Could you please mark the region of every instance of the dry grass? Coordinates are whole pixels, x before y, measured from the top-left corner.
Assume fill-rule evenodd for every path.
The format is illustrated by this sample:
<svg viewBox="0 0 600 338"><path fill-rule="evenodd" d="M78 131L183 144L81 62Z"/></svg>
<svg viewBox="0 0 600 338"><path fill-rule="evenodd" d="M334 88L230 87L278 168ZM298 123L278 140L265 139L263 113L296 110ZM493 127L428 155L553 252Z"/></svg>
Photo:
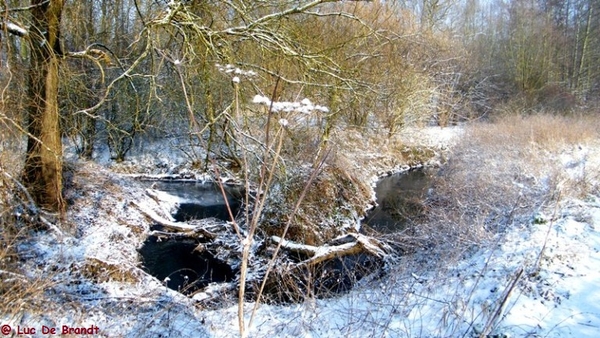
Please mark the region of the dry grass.
<svg viewBox="0 0 600 338"><path fill-rule="evenodd" d="M0 296L3 300L0 304L0 315L11 318L25 312L34 313L43 308L43 304L49 303L44 291L52 284L51 279L43 279L22 267L22 256L27 253L17 249L20 242L27 238L33 230L34 224L29 224L27 220L27 209L19 199L20 195L19 191L14 188L14 182L9 178L9 174L0 168L0 281Z"/></svg>
<svg viewBox="0 0 600 338"><path fill-rule="evenodd" d="M497 134L502 134L504 139L509 139L513 145L519 145L524 146L528 145L535 146L542 150L549 150L554 151L561 150L565 146L581 144L587 144L600 136L600 129L598 129L599 117L592 115L581 115L565 116L546 114L537 114L529 116L515 115L505 117L495 121L490 125L479 125L472 129L471 133L475 136L484 140L490 137L489 141L499 141L493 137Z"/></svg>
<svg viewBox="0 0 600 338"><path fill-rule="evenodd" d="M31 212L29 198L24 192L18 180L23 164L24 143L21 135L14 127L15 119L6 116L4 112L0 112L0 299L0 318L7 320L20 317L25 313L41 313L50 300L46 292L53 283L52 278L43 278L24 267L23 262L28 253L18 246L32 234L38 227Z"/></svg>
<svg viewBox="0 0 600 338"><path fill-rule="evenodd" d="M103 283L111 281L115 281L129 283L134 283L139 281L139 279L134 272L118 264L104 261L97 258L86 258L86 259L81 268L82 275L89 280L98 283Z"/></svg>
<svg viewBox="0 0 600 338"><path fill-rule="evenodd" d="M412 233L398 234L394 239L408 243L411 239L416 242L414 255L406 256L392 267L384 282L352 293L342 300L348 305L336 309L336 314L343 313L347 318L345 324L336 324L342 335L355 335L365 328L372 328L372 336L391 335L402 337L415 337L426 336L423 327L438 325L435 336L445 337L466 336L495 336L487 333L502 320L497 316L526 271L520 268L505 276L497 302L481 303L481 310L467 307L485 273L498 267L484 263L478 271L479 277L468 276L462 271L456 275L448 276L448 267L458 260L472 253L471 249L486 243L489 251L483 262L490 262L503 236L493 236L518 223L530 224L538 211L552 210L568 197L579 198L599 193L600 151L600 136L596 126L600 125L600 117L573 117L536 115L527 117L511 116L489 123L482 123L466 127L465 134L453 148L448 162L440 172L433 184L434 190L427 202L429 212L427 221L418 224ZM469 291L434 300L442 304L437 308L422 293L422 284L436 288L452 282L455 277L462 283L475 283ZM392 325L415 313L422 316L422 321L406 321L407 326ZM320 313L318 309L314 316L325 323L331 318ZM300 321L309 331L314 322ZM484 325L475 329L476 321ZM464 322L471 324L465 332ZM312 311L308 305L304 311Z"/></svg>
<svg viewBox="0 0 600 338"><path fill-rule="evenodd" d="M19 268L18 263L19 260L17 255L11 251L14 247L14 242L8 242L4 235L1 240L2 252L0 252L0 274L2 279L2 283L0 287L0 296L2 300L0 307L0 314L8 318L12 318L23 313L38 313L44 309L44 304L50 303L50 299L46 296L45 292L52 284L51 280L47 279L43 279L37 276L31 276L28 272Z"/></svg>
<svg viewBox="0 0 600 338"><path fill-rule="evenodd" d="M332 158L315 177L314 182L310 185L299 209L294 217L286 236L287 239L310 245L320 245L343 233L339 220L347 218L351 219L357 215L352 214L363 207L364 201L370 199L370 190L368 186L361 182L345 164L336 158ZM262 227L268 236L272 235L281 236L281 233L291 214L292 209L309 179L310 173L300 170L289 173L288 177L281 179L274 185L264 217L265 222Z"/></svg>
<svg viewBox="0 0 600 338"><path fill-rule="evenodd" d="M600 119L592 116L570 117L550 115L535 115L531 116L509 116L493 122L478 124L468 127L465 135L454 148L450 160L434 181L435 190L428 202L430 211L428 224L415 231L418 236L426 237L437 245L460 247L467 247L503 230L514 222L527 221L540 209L557 201L558 195L580 197L598 190L598 163L590 159L599 158L596 144L600 135L597 127L600 123Z"/></svg>

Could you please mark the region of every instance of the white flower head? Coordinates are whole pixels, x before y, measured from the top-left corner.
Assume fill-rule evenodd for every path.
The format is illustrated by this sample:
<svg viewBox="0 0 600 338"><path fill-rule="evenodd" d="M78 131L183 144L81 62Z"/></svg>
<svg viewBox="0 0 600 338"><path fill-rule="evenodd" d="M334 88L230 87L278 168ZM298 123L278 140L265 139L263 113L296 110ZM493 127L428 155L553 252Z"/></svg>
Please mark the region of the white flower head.
<svg viewBox="0 0 600 338"><path fill-rule="evenodd" d="M296 112L306 114L310 114L315 111L319 111L324 113L328 113L330 111L327 107L319 105L314 105L310 100L306 98L299 102L277 101L272 102L268 97L261 95L255 95L252 102L258 104L263 104L270 107L272 113L283 112L287 113ZM287 125L287 120L285 125L283 126Z"/></svg>
<svg viewBox="0 0 600 338"><path fill-rule="evenodd" d="M226 74L231 74L235 76L236 78L240 79L243 77L245 77L249 79L256 76L258 74L257 73L251 70L246 70L239 68L238 68L231 64L222 65L216 62L215 66L217 67L218 71L223 73Z"/></svg>
<svg viewBox="0 0 600 338"><path fill-rule="evenodd" d="M270 105L271 103L270 99L268 97L261 95L257 95L259 94L255 95L252 102L257 104L261 104Z"/></svg>
<svg viewBox="0 0 600 338"><path fill-rule="evenodd" d="M279 120L279 124L284 127L286 127L289 123L287 119L282 118L282 119Z"/></svg>
<svg viewBox="0 0 600 338"><path fill-rule="evenodd" d="M237 76L236 76L232 78L232 82L238 84L236 83L240 83L240 78Z"/></svg>
<svg viewBox="0 0 600 338"><path fill-rule="evenodd" d="M317 105L313 108L316 110L318 110L324 113L328 113L329 112L329 108L324 106Z"/></svg>

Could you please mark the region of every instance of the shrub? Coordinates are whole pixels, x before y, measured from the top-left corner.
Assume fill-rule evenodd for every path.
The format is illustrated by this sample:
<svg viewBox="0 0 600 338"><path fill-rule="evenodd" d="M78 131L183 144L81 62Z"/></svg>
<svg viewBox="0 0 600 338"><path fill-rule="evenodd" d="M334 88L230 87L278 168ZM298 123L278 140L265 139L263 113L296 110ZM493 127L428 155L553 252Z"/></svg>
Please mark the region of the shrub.
<svg viewBox="0 0 600 338"><path fill-rule="evenodd" d="M598 190L596 181L588 176L598 172L598 163L587 163L587 152L597 151L594 145L599 134L595 126L599 125L598 118L588 117L545 115L540 114L528 116L507 116L490 123L479 123L468 128L464 136L454 149L447 164L435 178L434 189L428 200L430 213L427 225L414 229L417 234L427 236L433 243L460 247L479 242L488 236L504 229L517 221L527 220L540 208L557 201L559 195L582 196Z"/></svg>

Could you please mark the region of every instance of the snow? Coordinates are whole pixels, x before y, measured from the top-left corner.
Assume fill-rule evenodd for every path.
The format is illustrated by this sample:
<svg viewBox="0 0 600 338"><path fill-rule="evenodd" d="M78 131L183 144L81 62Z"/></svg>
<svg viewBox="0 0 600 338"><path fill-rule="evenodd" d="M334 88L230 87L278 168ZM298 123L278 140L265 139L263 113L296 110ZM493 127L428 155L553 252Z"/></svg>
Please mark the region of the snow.
<svg viewBox="0 0 600 338"><path fill-rule="evenodd" d="M256 104L261 104L266 106L270 108L272 112L283 112L287 113L296 112L304 114L309 114L313 112L318 111L323 113L327 113L330 111L327 107L320 105L314 105L307 97L299 102L277 101L271 102L271 99L263 95L258 94L253 97L252 102Z"/></svg>
<svg viewBox="0 0 600 338"><path fill-rule="evenodd" d="M402 134L404 143L411 145L428 146L437 149L447 149L455 143L463 133L464 129L460 127L448 127L432 126L426 128L412 127L408 127L402 130Z"/></svg>
<svg viewBox="0 0 600 338"><path fill-rule="evenodd" d="M309 299L300 304L284 305L260 304L248 329L250 337L475 337L491 321L491 333L511 337L598 337L600 325L600 197L590 195L579 198L569 198L548 206L509 231L500 234L476 250L466 248L463 257L440 268L438 258L425 251L405 258L380 277L366 278L350 292L328 299ZM196 301L167 288L140 269L137 250L149 232L149 222L137 208L132 207L132 201L167 218L168 212L145 192L145 187L132 185L130 178L110 173L105 169L83 163L75 182L85 196L73 196L74 205L71 209L72 229L63 232L37 232L18 247L27 271L33 276L45 276L49 283L47 294L53 301L44 305L43 310L12 314L0 314L0 324L35 327L68 325L81 327L98 326L101 336L113 337L168 336L193 337L228 337L239 336L236 304L232 301L219 308L208 309L197 306ZM559 163L572 178L581 178L586 167L597 166L600 158L588 147L577 147L561 154ZM433 128L427 142L441 149L450 145L458 130ZM102 262L106 273L96 273L92 279L85 276L89 262ZM245 303L245 323L249 323L254 303ZM424 133L408 133L404 136L418 143ZM195 298L210 297L213 286ZM165 194L161 199L165 203L177 203ZM254 102L266 104L266 97L255 97ZM506 293L507 301L503 304L498 303ZM499 308L498 320L491 319ZM511 282L518 277L514 288L510 289Z"/></svg>
<svg viewBox="0 0 600 338"><path fill-rule="evenodd" d="M237 76L233 77L238 79L238 82L235 81L233 82L239 83L239 76L246 76L246 77L250 78L254 77L258 75L255 71L251 70L244 70L234 66L235 65L229 64L225 65L225 66L218 64L216 64L217 69L221 72L225 73L226 74L234 74L239 75Z"/></svg>
<svg viewBox="0 0 600 338"><path fill-rule="evenodd" d="M382 280L373 281L335 299L314 300L303 304L288 306L261 305L255 317L250 336L263 337L271 336L286 337L298 336L309 337L372 336L395 337L441 337L470 336L482 328L497 306L497 302L516 273L522 268L524 272L504 307L492 333L516 337L596 337L600 329L600 273L597 268L600 263L600 200L591 197L589 201L572 201L565 206L565 214L550 222L542 224L525 224L501 237L463 260L441 271L394 271ZM212 337L229 337L237 334L236 310L234 306L206 313ZM535 263L546 241L539 270L536 274ZM585 222L580 221L584 212Z"/></svg>
<svg viewBox="0 0 600 338"><path fill-rule="evenodd" d="M28 30L20 26L9 21L4 22L5 25L7 30L10 32L14 32L16 34L20 36L27 36L29 32L28 31Z"/></svg>
<svg viewBox="0 0 600 338"><path fill-rule="evenodd" d="M271 101L270 100L268 97L262 95L256 94L258 95L255 95L252 102L258 104L262 104L269 105Z"/></svg>
<svg viewBox="0 0 600 338"><path fill-rule="evenodd" d="M260 304L249 329L249 336L260 337L336 337L345 336L354 337L371 336L394 337L464 337L477 336L488 326L490 335L513 337L597 337L600 330L600 271L600 197L590 195L582 199L568 198L545 208L508 231L497 235L474 252L466 252L461 260L442 268L430 262L437 259L423 252L422 258L412 257L404 264L400 263L384 277L366 282L348 293L332 299L310 299L301 304L285 306ZM558 161L567 177L579 181L592 168L598 168L598 155L588 147L577 146L563 152ZM427 144L436 149L446 149L461 133L461 129L433 127L424 131L409 131L403 136L416 144ZM233 306L204 313L212 337L237 336L237 308ZM244 313L248 322L253 304L247 304L250 308Z"/></svg>

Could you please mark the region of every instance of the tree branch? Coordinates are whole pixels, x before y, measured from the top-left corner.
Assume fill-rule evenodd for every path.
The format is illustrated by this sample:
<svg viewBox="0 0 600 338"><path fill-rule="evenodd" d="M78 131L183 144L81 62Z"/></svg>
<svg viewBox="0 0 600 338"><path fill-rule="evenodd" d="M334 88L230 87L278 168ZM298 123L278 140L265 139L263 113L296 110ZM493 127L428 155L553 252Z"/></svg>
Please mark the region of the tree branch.
<svg viewBox="0 0 600 338"><path fill-rule="evenodd" d="M9 21L5 21L7 22L0 22L0 29L5 30L9 33L20 37L27 37L29 34L29 30L21 26L16 24Z"/></svg>
<svg viewBox="0 0 600 338"><path fill-rule="evenodd" d="M50 2L50 0L46 0L38 4L34 4L34 5L20 7L3 9L0 13L13 12L17 12L28 11L34 8L42 6L49 2Z"/></svg>
<svg viewBox="0 0 600 338"><path fill-rule="evenodd" d="M366 252L378 258L384 258L392 249L382 242L373 238L358 234L350 234L344 237L343 243L327 246L315 246L296 243L277 236L272 236L271 240L279 245L283 248L289 251L302 254L311 257L297 264L302 265L311 266L329 259L346 256L362 252Z"/></svg>

